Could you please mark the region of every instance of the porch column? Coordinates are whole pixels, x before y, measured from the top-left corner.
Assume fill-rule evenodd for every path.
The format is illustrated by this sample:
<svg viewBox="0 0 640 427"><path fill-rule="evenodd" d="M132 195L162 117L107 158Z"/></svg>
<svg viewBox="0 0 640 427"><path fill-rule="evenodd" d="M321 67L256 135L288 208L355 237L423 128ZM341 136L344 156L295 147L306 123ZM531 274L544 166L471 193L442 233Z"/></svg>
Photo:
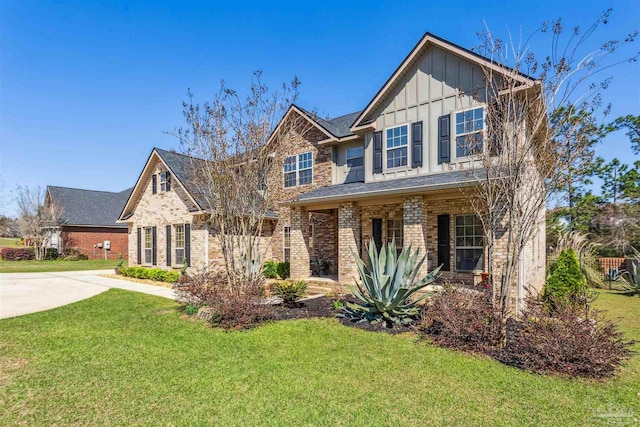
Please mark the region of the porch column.
<svg viewBox="0 0 640 427"><path fill-rule="evenodd" d="M310 260L308 242L309 244L309 213L304 207L293 207L290 212L290 274L292 279L297 280L304 280L310 278Z"/></svg>
<svg viewBox="0 0 640 427"><path fill-rule="evenodd" d="M427 223L426 225L427 217L424 208L424 200L423 196L409 196L404 199L403 208L403 246L408 247L411 243L413 251L419 249L419 257L424 256L427 252ZM428 272L428 260L425 260L420 270L419 278L424 277Z"/></svg>
<svg viewBox="0 0 640 427"><path fill-rule="evenodd" d="M340 204L338 211L338 279L341 284L352 285L358 277L358 270L354 258L359 252L361 229L360 209L350 202Z"/></svg>

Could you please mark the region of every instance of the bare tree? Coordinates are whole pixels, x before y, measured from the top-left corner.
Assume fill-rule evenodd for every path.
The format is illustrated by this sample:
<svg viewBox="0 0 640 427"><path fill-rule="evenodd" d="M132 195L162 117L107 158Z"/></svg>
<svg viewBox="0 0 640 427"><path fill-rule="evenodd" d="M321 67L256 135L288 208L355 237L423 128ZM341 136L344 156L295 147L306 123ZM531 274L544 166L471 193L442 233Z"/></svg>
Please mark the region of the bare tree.
<svg viewBox="0 0 640 427"><path fill-rule="evenodd" d="M210 226L218 241L226 269L228 286L238 289L261 280L261 265L270 242L267 220L276 220L274 210L278 204L282 180L283 157L281 149L290 139L305 135L309 128L309 121L298 114L286 114L297 96L298 80L294 79L290 85L283 84L280 90L272 91L261 82L261 72L256 72L253 76L248 96L243 97L222 82L220 91L211 102L201 105L195 104L190 92L188 102L184 102L184 114L188 127L180 129L174 133L179 139L184 152L191 157L190 178L196 189L199 198L208 212Z"/></svg>
<svg viewBox="0 0 640 427"><path fill-rule="evenodd" d="M590 119L602 106L601 92L608 86L610 79L597 80L599 73L622 62L635 60L637 56L620 60L612 60L620 45L634 42L637 33L630 34L622 43L611 39L582 57L581 53L588 47L589 39L600 26L607 24L611 11L607 10L585 31L575 27L567 41L563 42L563 26L560 19L550 26L545 23L535 34L548 34L551 38L551 50L541 61L528 49L533 36L524 41L511 38L506 42L497 38L488 28L480 34L481 45L477 51L491 60L491 66L482 66L486 85L474 95L487 103L484 137L472 134L464 144L473 146L477 161L469 163L470 172L476 179L473 202L475 211L482 220L488 248L487 268L492 280L494 295L506 315L513 306L509 303L518 269L518 262L524 249L544 222L544 208L554 189L565 187L566 171L584 155L589 155L589 144L571 144L572 153L567 153L567 140L580 140L579 131L585 128L575 118L582 116ZM497 264L496 248L498 244L504 247L505 256ZM566 109L564 114L556 114L562 109Z"/></svg>
<svg viewBox="0 0 640 427"><path fill-rule="evenodd" d="M45 192L40 187L32 188L27 186L23 187L19 186L16 191L17 195L18 217L19 230L27 245L34 247L35 257L38 260L44 259L47 245L50 243L53 233L56 232L63 223L63 213L58 204L51 200L45 203Z"/></svg>

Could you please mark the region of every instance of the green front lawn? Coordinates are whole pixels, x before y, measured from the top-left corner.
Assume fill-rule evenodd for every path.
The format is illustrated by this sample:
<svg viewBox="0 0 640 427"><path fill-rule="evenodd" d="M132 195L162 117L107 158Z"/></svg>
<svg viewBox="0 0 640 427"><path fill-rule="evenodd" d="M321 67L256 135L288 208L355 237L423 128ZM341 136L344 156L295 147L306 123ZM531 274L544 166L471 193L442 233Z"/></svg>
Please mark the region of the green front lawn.
<svg viewBox="0 0 640 427"><path fill-rule="evenodd" d="M12 238L0 237L0 248L7 247L17 247L18 245L19 239L17 238Z"/></svg>
<svg viewBox="0 0 640 427"><path fill-rule="evenodd" d="M636 356L617 378L603 382L575 380L529 374L483 357L476 357L439 348L418 340L415 334L390 335L349 328L332 319L283 321L242 332L226 332L181 318L175 302L157 297L113 289L88 300L46 312L0 321L0 425L328 425L408 425L595 425L608 423L612 414L633 414L627 425L638 425L640 418L640 358ZM604 294L597 305L619 310L616 314L630 315L623 324L630 337L640 339L640 299Z"/></svg>
<svg viewBox="0 0 640 427"><path fill-rule="evenodd" d="M87 270L93 270L110 269L115 268L118 260L104 260L71 261L53 260L55 261L38 261L34 260L24 261L8 261L0 260L0 273L44 272L74 271ZM126 260L124 265L126 266Z"/></svg>

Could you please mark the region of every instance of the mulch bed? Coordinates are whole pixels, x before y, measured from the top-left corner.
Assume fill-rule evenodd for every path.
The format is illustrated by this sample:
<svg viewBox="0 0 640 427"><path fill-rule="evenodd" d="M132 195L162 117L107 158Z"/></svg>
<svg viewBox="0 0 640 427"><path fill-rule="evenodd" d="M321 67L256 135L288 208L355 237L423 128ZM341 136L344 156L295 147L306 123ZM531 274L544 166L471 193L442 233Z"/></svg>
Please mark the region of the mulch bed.
<svg viewBox="0 0 640 427"><path fill-rule="evenodd" d="M272 312L270 317L274 320L284 320L314 318L335 318L340 311L333 308L333 299L325 296L315 298L298 302L293 305L283 305L283 304L272 306ZM353 322L348 319L342 318L337 318L343 325L360 329L377 332L385 332L394 334L412 331L413 325L395 326L389 329L383 322L376 324L372 324L368 322ZM342 301L357 302L353 297L348 297Z"/></svg>

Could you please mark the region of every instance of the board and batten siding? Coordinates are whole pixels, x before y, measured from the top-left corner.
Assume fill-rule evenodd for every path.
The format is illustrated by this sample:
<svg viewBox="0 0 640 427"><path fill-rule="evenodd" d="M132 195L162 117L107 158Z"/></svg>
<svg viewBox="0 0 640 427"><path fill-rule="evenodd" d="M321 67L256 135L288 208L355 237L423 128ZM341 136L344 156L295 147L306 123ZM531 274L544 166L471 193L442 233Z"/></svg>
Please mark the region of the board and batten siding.
<svg viewBox="0 0 640 427"><path fill-rule="evenodd" d="M393 91L387 97L380 108L370 117L375 119L376 129L383 132L383 173L373 174L373 146L372 142L373 132L365 134L365 178L367 182L421 175L448 170L448 164L438 164L438 118L449 113L484 105L473 98L473 94L483 96L484 76L481 67L465 59L435 47L431 46L410 66ZM411 133L411 123L423 121L423 158L422 167L412 169L410 148L407 168L386 169L385 129L396 126L407 124ZM451 136L451 163L455 163L455 138ZM451 125L453 133L454 119L452 115Z"/></svg>

